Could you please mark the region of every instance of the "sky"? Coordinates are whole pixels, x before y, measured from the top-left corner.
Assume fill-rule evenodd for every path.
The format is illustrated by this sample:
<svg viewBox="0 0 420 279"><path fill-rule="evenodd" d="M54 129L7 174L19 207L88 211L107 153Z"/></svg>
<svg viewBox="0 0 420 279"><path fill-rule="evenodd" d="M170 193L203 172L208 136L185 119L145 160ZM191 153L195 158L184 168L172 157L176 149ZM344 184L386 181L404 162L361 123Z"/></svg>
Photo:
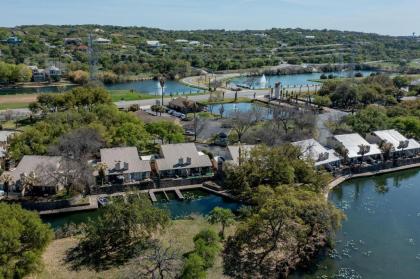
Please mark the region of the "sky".
<svg viewBox="0 0 420 279"><path fill-rule="evenodd" d="M313 29L331 29L368 32L390 35L411 35L413 31L420 35L420 0L267 0L96 0L0 0L0 26L12 27L19 25L61 24L90 24L155 27L174 30L215 29L238 30L250 29L257 30L273 28L293 28L297 27Z"/></svg>

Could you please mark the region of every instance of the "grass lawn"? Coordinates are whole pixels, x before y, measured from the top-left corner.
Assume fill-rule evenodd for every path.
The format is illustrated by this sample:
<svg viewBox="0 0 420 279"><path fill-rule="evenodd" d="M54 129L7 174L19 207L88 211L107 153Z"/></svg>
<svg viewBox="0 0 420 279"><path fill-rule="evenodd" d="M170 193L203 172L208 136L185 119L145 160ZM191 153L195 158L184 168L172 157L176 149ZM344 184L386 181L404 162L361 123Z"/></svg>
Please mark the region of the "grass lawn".
<svg viewBox="0 0 420 279"><path fill-rule="evenodd" d="M0 104L0 110L15 109L23 108L27 108L29 104L30 103L25 102L19 103L19 102L17 103L10 103Z"/></svg>
<svg viewBox="0 0 420 279"><path fill-rule="evenodd" d="M218 104L235 103L235 99L233 98L223 98L225 99L213 102L209 102L208 100L204 101L200 101L198 102L205 105ZM253 101L254 100L246 97L238 97L236 103L249 103Z"/></svg>
<svg viewBox="0 0 420 279"><path fill-rule="evenodd" d="M151 94L143 93L131 92L128 90L110 90L109 92L111 96L113 102L117 102L123 100L127 101L142 100L147 99L151 99L155 98L155 96Z"/></svg>
<svg viewBox="0 0 420 279"><path fill-rule="evenodd" d="M57 279L74 278L121 278L125 270L125 266L113 268L109 270L98 272L84 268L78 270L74 270L65 262L66 252L68 249L77 245L77 238L66 238L55 240L51 243L43 255L44 266L44 270L39 274L34 275L29 278L38 278L45 279L53 278ZM215 225L211 225L202 217L197 216L189 220L175 220L172 225L166 230L164 234L159 237L164 244L172 243L173 248L181 253L186 253L194 249L193 238L200 230L207 228L212 228L218 232L221 226ZM207 278L213 279L228 278L223 275L222 260L220 256L216 261L215 266L207 271ZM234 227L229 227L226 231L227 235L231 235L234 231Z"/></svg>

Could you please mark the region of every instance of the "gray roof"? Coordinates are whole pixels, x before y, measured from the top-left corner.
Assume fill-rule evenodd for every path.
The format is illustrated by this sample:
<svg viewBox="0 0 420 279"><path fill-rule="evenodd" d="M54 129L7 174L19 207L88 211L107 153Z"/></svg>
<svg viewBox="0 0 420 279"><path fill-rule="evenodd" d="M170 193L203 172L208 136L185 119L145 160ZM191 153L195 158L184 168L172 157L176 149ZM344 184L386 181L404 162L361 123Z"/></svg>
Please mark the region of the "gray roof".
<svg viewBox="0 0 420 279"><path fill-rule="evenodd" d="M335 154L334 150L328 149L327 149L323 146L317 141L313 139L307 139L309 140L305 140L292 143L292 144L301 148L302 153L305 157L314 161L316 166L322 165L326 164L340 161L340 158Z"/></svg>
<svg viewBox="0 0 420 279"><path fill-rule="evenodd" d="M415 86L420 85L420 79L418 79L413 81L409 84L412 86Z"/></svg>
<svg viewBox="0 0 420 279"><path fill-rule="evenodd" d="M36 177L39 179L38 186L55 186L56 181L52 175L54 175L48 171L58 171L60 168L62 160L62 156L43 156L29 155L25 155L21 160L18 165L14 170L10 171L10 174L15 182L19 181L22 175L28 175L32 172L34 172Z"/></svg>
<svg viewBox="0 0 420 279"><path fill-rule="evenodd" d="M128 173L151 172L150 161L140 159L138 152L136 147L120 147L118 148L109 148L100 150L101 158L101 162L106 164L108 167L107 174L119 174Z"/></svg>
<svg viewBox="0 0 420 279"><path fill-rule="evenodd" d="M159 171L165 170L180 169L188 168L207 167L213 166L210 159L206 154L199 153L194 143L182 143L176 144L161 145L161 150L160 154L162 158L155 160Z"/></svg>
<svg viewBox="0 0 420 279"><path fill-rule="evenodd" d="M235 164L238 164L239 162L239 147L241 147L241 152L244 152L248 153L256 146L254 145L233 145L227 147L230 154L232 162Z"/></svg>
<svg viewBox="0 0 420 279"><path fill-rule="evenodd" d="M10 136L16 133L16 131L11 131L4 130L0 131L0 142L7 142L7 141L9 137Z"/></svg>
<svg viewBox="0 0 420 279"><path fill-rule="evenodd" d="M351 158L357 158L362 156L359 153L360 148L358 147L361 145L366 145L370 146L370 151L366 154L363 156L368 156L381 154L381 152L379 148L376 144L371 144L369 143L358 134L356 133L352 133L354 134L334 135L334 138L344 146L348 151L348 157Z"/></svg>
<svg viewBox="0 0 420 279"><path fill-rule="evenodd" d="M392 144L395 150L399 151L403 148L397 148L399 147L401 142L403 142L407 141L408 145L405 149L406 150L420 149L420 144L416 141L413 139L408 139L397 131L393 129L389 130L385 130L372 132L377 136L377 137L384 141L388 142Z"/></svg>

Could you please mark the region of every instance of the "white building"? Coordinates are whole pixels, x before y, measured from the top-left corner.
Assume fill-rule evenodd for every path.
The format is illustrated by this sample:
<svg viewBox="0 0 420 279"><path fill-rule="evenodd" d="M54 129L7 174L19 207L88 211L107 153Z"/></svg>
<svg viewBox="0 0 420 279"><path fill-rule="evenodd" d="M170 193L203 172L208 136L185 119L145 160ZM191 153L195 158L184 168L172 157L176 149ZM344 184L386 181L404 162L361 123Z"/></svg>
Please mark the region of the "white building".
<svg viewBox="0 0 420 279"><path fill-rule="evenodd" d="M155 40L149 40L147 41L146 42L147 46L149 47L156 48L161 47L161 45L159 41Z"/></svg>
<svg viewBox="0 0 420 279"><path fill-rule="evenodd" d="M309 139L292 143L295 147L296 146L300 148L304 157L313 161L316 167L325 166L340 166L340 159L333 149L327 149L314 139Z"/></svg>
<svg viewBox="0 0 420 279"><path fill-rule="evenodd" d="M365 158L369 157L373 158L377 158L381 155L381 151L377 144L371 144L364 139L357 133L352 133L354 134L335 135L331 138L329 140L330 145L337 149L338 148L344 148L347 152L347 156L351 162L358 161L362 156ZM360 152L362 144L364 146L368 146L368 152L362 155L362 153Z"/></svg>
<svg viewBox="0 0 420 279"><path fill-rule="evenodd" d="M408 139L396 130L393 129L389 130L376 131L367 136L367 138L370 142L375 143L379 145L384 142L392 143L392 153L396 152L397 153L404 153L408 155L417 155L420 151L420 144L416 140L412 139Z"/></svg>
<svg viewBox="0 0 420 279"><path fill-rule="evenodd" d="M184 44L190 43L188 42L190 41L183 39L178 39L174 41L177 43Z"/></svg>
<svg viewBox="0 0 420 279"><path fill-rule="evenodd" d="M198 41L191 41L190 40L189 45L196 46L200 45L201 43Z"/></svg>
<svg viewBox="0 0 420 279"><path fill-rule="evenodd" d="M99 44L110 44L111 42L111 40L103 38L98 38L94 40L94 43Z"/></svg>

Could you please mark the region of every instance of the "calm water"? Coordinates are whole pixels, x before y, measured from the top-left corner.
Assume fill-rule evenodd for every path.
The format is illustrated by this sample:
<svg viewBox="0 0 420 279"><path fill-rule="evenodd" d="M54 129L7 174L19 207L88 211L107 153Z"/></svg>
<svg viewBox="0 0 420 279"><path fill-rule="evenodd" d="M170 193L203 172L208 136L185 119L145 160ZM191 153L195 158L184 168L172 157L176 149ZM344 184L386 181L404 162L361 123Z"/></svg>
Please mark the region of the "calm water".
<svg viewBox="0 0 420 279"><path fill-rule="evenodd" d="M337 187L330 195L330 200L345 212L348 219L344 221L342 229L337 236L336 248L323 259L319 261L317 268L312 274L297 274L291 278L367 278L371 279L420 278L420 170L416 169L369 178L357 179L343 183L341 187Z"/></svg>
<svg viewBox="0 0 420 279"><path fill-rule="evenodd" d="M106 88L112 90L133 90L137 92L147 93L152 94L161 94L161 88L159 82L155 80L146 80L144 81L137 81L133 82L121 83L106 85ZM182 94L189 94L196 93L204 91L203 90L185 85L177 81L167 80L165 84L164 91L164 95L169 95L170 93L177 94L175 93Z"/></svg>
<svg viewBox="0 0 420 279"><path fill-rule="evenodd" d="M266 106L257 104L258 103L230 103L226 104L219 104L211 105L208 107L208 111L213 113L214 114L220 114L220 108L223 106L224 111L223 114L224 117L229 117L232 113L236 111L245 112L250 112L254 109L256 109L261 112L263 118L266 119L270 119L272 116L272 112L270 108Z"/></svg>
<svg viewBox="0 0 420 279"><path fill-rule="evenodd" d="M230 85L241 84L245 84L249 86L254 89L263 88L274 87L276 82L281 82L283 86L292 86L309 85L320 84L310 80L315 80L320 79L321 73L306 73L304 74L278 75L266 76L266 81L265 85L260 83L262 77L239 77L234 79L230 81ZM339 77L350 77L351 72L347 71L337 71L339 72L334 72L324 73L327 75L332 74ZM367 76L374 72L370 71L354 71L353 74L357 72L361 72L365 76Z"/></svg>
<svg viewBox="0 0 420 279"><path fill-rule="evenodd" d="M152 80L147 80L143 81L139 81L106 85L104 86L110 90L133 90L136 92L154 94L161 94L161 88L158 81ZM10 94L31 93L56 93L63 92L76 86L71 86L61 87L49 86L51 87L33 88L26 88L0 89L0 95ZM165 84L165 89L164 91L165 95L174 94L189 94L202 92L203 90L185 85L177 81L167 80Z"/></svg>
<svg viewBox="0 0 420 279"><path fill-rule="evenodd" d="M220 207L232 209L234 211L238 209L242 205L238 203L213 194L205 193L207 192L194 191L195 199L190 201L186 200L182 201L176 199L165 202L159 202L155 204L157 207L169 210L172 218L177 219L189 216L193 214L200 215L208 215L214 207ZM90 218L95 219L98 215L99 210L94 211L68 214L59 216L43 217L43 220L48 223L54 228L58 228L67 223L73 223L78 224L86 221ZM175 197L168 192L170 198ZM190 191L182 191L183 194Z"/></svg>

